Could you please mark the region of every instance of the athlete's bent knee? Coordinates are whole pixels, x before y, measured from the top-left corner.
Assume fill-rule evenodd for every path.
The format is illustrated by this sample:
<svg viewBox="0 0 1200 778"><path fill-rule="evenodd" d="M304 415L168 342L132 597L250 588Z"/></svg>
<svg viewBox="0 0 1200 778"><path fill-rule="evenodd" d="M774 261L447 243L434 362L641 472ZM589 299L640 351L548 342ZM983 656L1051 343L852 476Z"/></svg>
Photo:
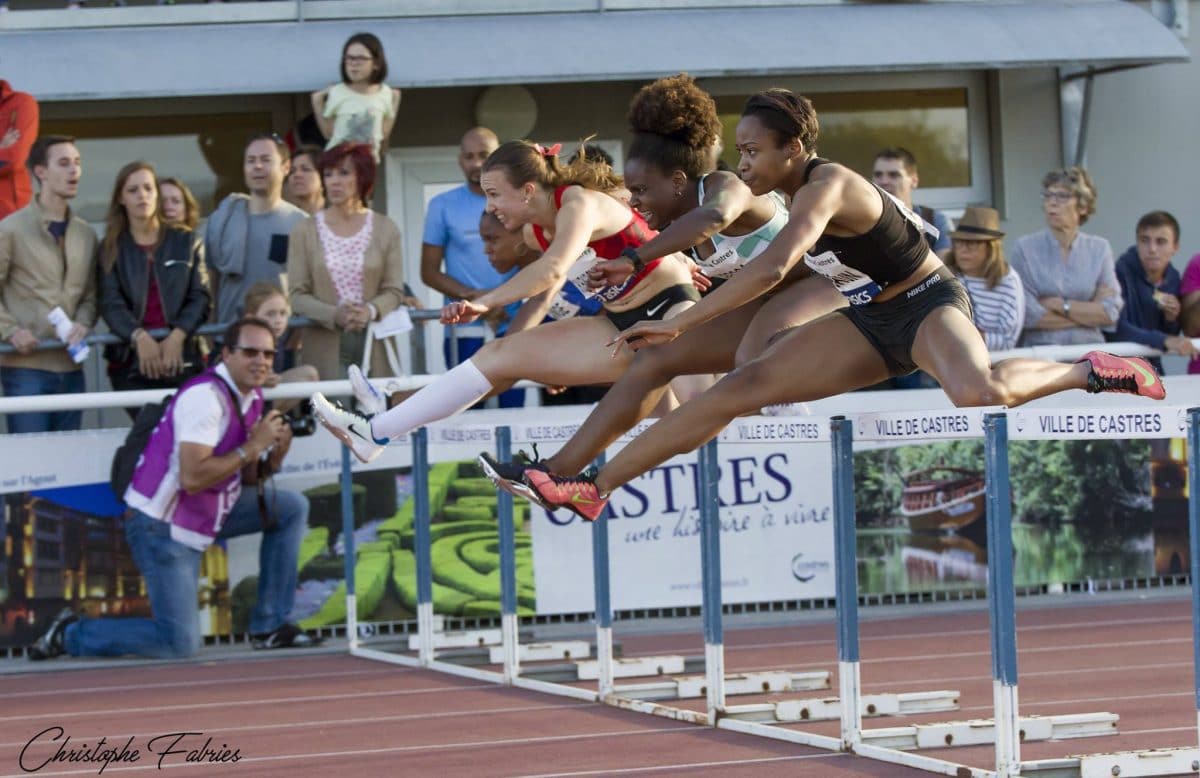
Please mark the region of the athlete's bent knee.
<svg viewBox="0 0 1200 778"><path fill-rule="evenodd" d="M948 382L944 386L944 390L956 407L1004 406L1009 405L1013 399L1005 384L992 380L977 382L966 382L962 383Z"/></svg>

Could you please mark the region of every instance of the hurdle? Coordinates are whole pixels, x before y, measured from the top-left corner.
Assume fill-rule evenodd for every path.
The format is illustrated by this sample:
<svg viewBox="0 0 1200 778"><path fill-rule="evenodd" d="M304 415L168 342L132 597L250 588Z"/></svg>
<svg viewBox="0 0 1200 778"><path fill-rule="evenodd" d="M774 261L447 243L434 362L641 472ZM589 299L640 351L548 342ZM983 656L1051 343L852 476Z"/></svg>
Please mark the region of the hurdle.
<svg viewBox="0 0 1200 778"><path fill-rule="evenodd" d="M1010 776L1067 776L1083 778L1137 778L1200 773L1200 748L1195 746L1074 755L1063 758L1024 761L1020 759L1020 740L1012 736L1020 720L1017 709L1017 673L1014 634L1003 639L1012 641L1011 656L1005 654L1000 667L993 667L1001 673L997 688L997 718L1003 711L1005 729L1009 736L1002 752L997 741L997 775L1003 778ZM1142 407L1100 409L1116 418L1128 414L1136 414L1144 420L1137 438L1176 437L1185 432L1188 443L1189 533L1195 703L1197 714L1197 737L1200 737L1200 489L1200 408L1160 407L1149 409ZM988 464L1008 486L1008 418L998 415L989 419ZM1046 418L1072 413L1070 409L1008 411L1016 423L1016 439L1045 439ZM1011 596L1011 543L1008 554L995 555L989 550L989 568L996 555L999 575L1008 579L1006 588ZM1113 435L1089 426L1087 430L1076 432L1076 436L1096 438L1133 437L1129 434ZM996 510L1004 523L1009 520L1009 503L1005 500ZM1077 417L1085 417L1086 411L1076 411ZM1014 611L1005 603L1010 618Z"/></svg>
<svg viewBox="0 0 1200 778"><path fill-rule="evenodd" d="M889 429L889 420L921 412L876 413L833 418L816 440L801 437L779 443L822 443L832 446L839 697L812 702L807 717L793 714L804 700L742 706L726 704L731 680L724 663L720 578L720 542L717 445L733 440L730 429L698 451L697 490L700 501L704 675L689 685L690 696L704 696L705 712L672 707L655 701L687 696L663 690L671 681L621 686L613 653L607 522L604 516L591 527L596 609L596 690L539 680L522 673L515 603L515 569L502 559L510 554L501 543L503 576L513 578L502 590L502 620L502 671L480 670L436 659L430 642L416 660L363 647L351 629L351 653L540 691L825 749L843 751L945 775L1007 778L1020 775L1155 776L1200 770L1200 748L1187 748L1086 755L1035 761L1021 761L1020 742L1040 739L1091 736L1114 733L1117 717L1109 713L1020 717L1018 709L1015 620L1008 457L1009 424L1013 422L1015 439L1037 439L1039 417L1070 412L1057 408L1042 410L975 409L937 412L967 419L955 434L905 435L895 443L917 443L932 439L984 438L985 448L989 545L988 576L994 718L878 729L863 729L864 714L928 712L918 692L906 701L883 702L880 697L863 694L858 668L858 608L853 485L853 441L884 440L876 430ZM421 634L433 633L428 559L429 506L418 476L415 481L418 564ZM1144 407L1088 409L1113 414L1155 415L1161 434L1135 437L1174 437L1186 430L1192 451L1200 450L1200 409L1162 408L1152 411ZM920 753L924 748L989 743L995 746L996 761L992 769L964 765ZM816 710L840 720L840 735L833 737L778 726L782 723L817 719ZM1189 495L1193 576L1200 575L1200 495ZM428 472L426 430L412 435L414 473ZM497 500L502 533L512 536L511 498ZM494 429L498 456L507 461L512 448L508 428ZM1200 642L1200 593L1193 587L1194 635ZM1189 477L1200 484L1200 458L1189 457ZM352 566L347 567L347 595L353 595ZM1197 687L1197 724L1200 729L1200 683ZM745 693L779 691L759 687ZM349 471L349 460L343 460L344 477ZM1195 665L1200 679L1200 656Z"/></svg>

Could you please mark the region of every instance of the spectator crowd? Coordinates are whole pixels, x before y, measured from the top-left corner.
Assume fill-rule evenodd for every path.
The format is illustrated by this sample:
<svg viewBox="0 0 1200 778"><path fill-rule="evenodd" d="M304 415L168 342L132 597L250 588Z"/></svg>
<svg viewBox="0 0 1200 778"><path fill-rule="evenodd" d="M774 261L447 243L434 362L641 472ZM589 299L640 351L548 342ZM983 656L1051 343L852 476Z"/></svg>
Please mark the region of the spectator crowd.
<svg viewBox="0 0 1200 778"><path fill-rule="evenodd" d="M243 153L244 191L227 195L206 218L186 184L139 159L123 167L115 179L101 238L70 209L85 167L74 137L39 134L37 101L0 80L0 337L12 348L0 355L0 382L6 396L83 392L82 344L100 321L122 342L104 348L108 377L114 390L179 387L219 358L220 342L196 335L205 323L230 324L247 312L270 320L280 344L269 386L281 380L343 379L350 364L367 364L378 377L397 367L373 329L399 309L424 307L405 283L399 229L373 203L378 164L400 110L401 91L388 86L386 53L375 35L352 35L342 48L339 82L312 93L313 125L326 138L325 146L288 143L274 132L250 136ZM871 173L875 184L926 223L929 245L967 286L977 326L990 349L1130 341L1191 358L1188 372L1200 372L1200 359L1189 338L1200 333L1200 254L1181 273L1171 264L1180 247L1180 225L1170 213L1155 209L1136 222L1129 247L1117 257L1107 239L1083 230L1098 203L1098 187L1081 167L1049 171L1041 184L1045 229L1007 240L995 208L967 207L956 226L945 213L914 202L920 180L915 156L898 145L877 152ZM461 136L458 160L465 182L428 203L420 261L421 281L447 301L481 296L517 273L519 265L490 262L479 227L485 204L479 170L500 141L491 130L477 126ZM504 335L519 306L515 304L486 321L446 330L443 355L448 368L469 359L488 339ZM10 432L78 429L79 412L10 414ZM289 313L309 318L313 325L297 332L286 329ZM69 349L38 349L39 341L64 335ZM930 385L920 374L892 382L899 387ZM510 391L500 397L502 407L523 403L522 394Z"/></svg>

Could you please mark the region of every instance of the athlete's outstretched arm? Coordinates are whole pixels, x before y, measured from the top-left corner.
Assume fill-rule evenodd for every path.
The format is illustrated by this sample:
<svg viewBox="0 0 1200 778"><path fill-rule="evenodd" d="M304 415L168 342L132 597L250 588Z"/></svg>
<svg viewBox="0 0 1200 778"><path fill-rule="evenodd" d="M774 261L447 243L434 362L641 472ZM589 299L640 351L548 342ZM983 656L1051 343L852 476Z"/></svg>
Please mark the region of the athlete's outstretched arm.
<svg viewBox="0 0 1200 778"><path fill-rule="evenodd" d="M554 298L562 284L551 288L525 301L508 325L506 335L512 335L526 330L541 323L550 309Z"/></svg>
<svg viewBox="0 0 1200 778"><path fill-rule="evenodd" d="M724 284L676 317L660 322L642 322L622 332L612 343L617 344L637 341L636 346L669 342L682 333L753 300L778 285L816 242L842 204L845 176L854 175L846 170L806 184L797 192L791 208L789 221L762 254Z"/></svg>
<svg viewBox="0 0 1200 778"><path fill-rule="evenodd" d="M516 301L535 296L564 282L569 269L585 250L600 217L595 197L606 196L573 187L564 194L561 206L556 215L553 240L541 257L525 267L502 285L468 302L451 303L443 310L442 323L468 323L489 311Z"/></svg>
<svg viewBox="0 0 1200 778"><path fill-rule="evenodd" d="M723 171L717 171L707 176L704 200L697 207L671 223L655 237L637 249L638 256L645 262L693 247L729 227L749 209L755 197L749 188L736 175Z"/></svg>

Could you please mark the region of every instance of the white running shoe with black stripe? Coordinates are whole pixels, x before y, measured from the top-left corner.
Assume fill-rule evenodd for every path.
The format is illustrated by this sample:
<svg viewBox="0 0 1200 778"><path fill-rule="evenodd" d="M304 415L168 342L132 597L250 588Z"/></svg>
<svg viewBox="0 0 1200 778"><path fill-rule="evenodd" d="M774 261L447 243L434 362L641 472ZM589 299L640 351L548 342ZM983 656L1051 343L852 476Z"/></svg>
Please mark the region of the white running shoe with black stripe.
<svg viewBox="0 0 1200 778"><path fill-rule="evenodd" d="M344 443L361 462L368 463L378 457L385 448L373 438L370 425L370 417L356 411L348 410L335 401L330 401L319 392L312 395L311 401L314 414L318 421L332 434Z"/></svg>

